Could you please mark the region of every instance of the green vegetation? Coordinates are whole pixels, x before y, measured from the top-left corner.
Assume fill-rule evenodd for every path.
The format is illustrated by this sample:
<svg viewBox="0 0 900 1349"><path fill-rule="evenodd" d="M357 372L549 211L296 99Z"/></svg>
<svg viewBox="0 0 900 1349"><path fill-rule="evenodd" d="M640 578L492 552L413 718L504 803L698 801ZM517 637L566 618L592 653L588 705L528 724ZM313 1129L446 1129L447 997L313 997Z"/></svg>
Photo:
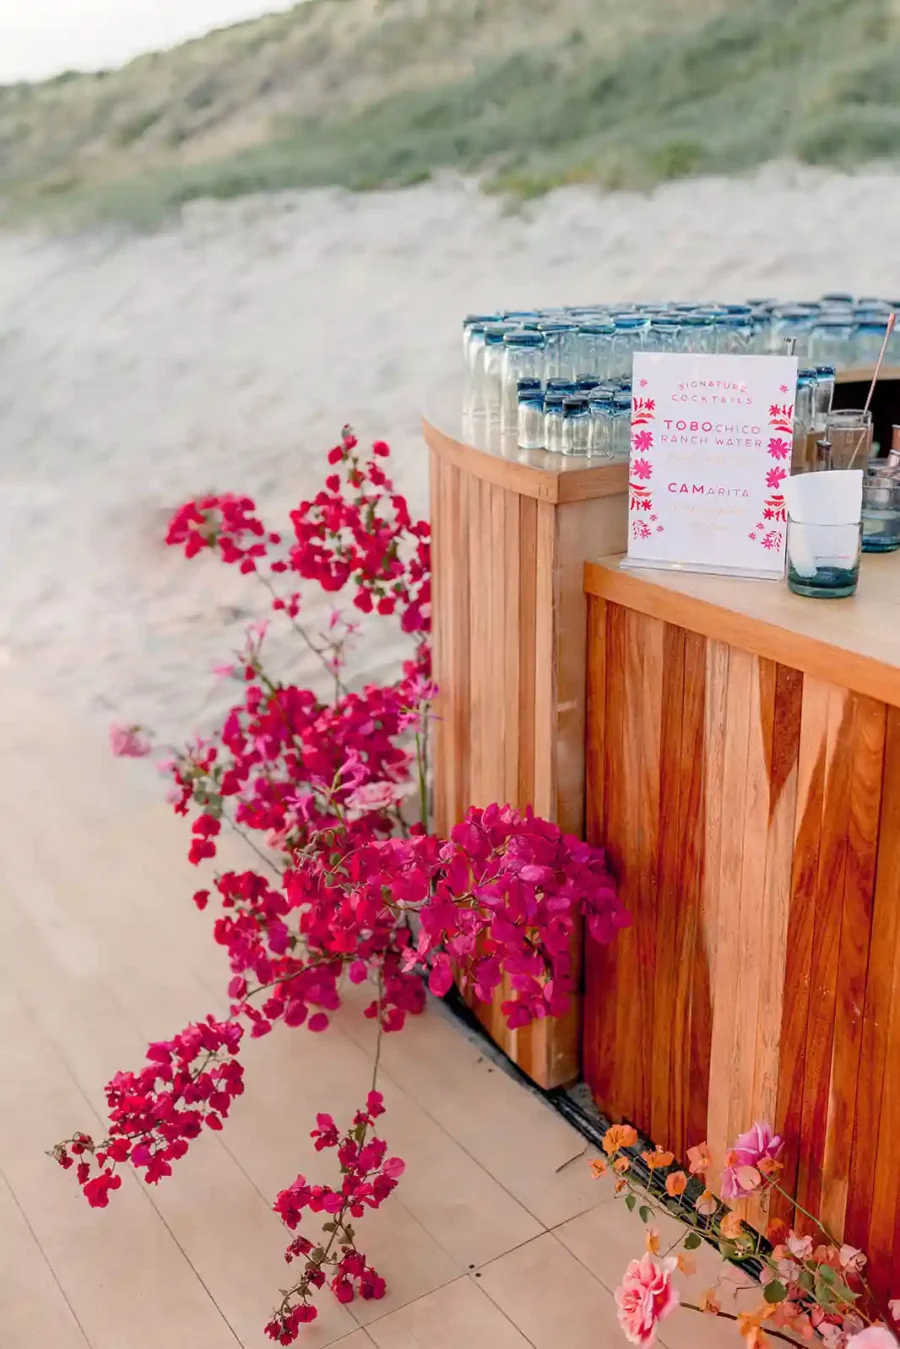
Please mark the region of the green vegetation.
<svg viewBox="0 0 900 1349"><path fill-rule="evenodd" d="M38 210L151 222L199 195L226 198L257 191L336 184L359 190L421 182L442 168L482 174L489 189L527 199L563 183L591 181L614 187L647 188L662 180L707 172L740 172L779 155L843 167L900 155L900 11L888 0L614 0L315 0L290 12L224 30L101 76L67 74L41 85L0 88L0 209L9 219Z"/></svg>

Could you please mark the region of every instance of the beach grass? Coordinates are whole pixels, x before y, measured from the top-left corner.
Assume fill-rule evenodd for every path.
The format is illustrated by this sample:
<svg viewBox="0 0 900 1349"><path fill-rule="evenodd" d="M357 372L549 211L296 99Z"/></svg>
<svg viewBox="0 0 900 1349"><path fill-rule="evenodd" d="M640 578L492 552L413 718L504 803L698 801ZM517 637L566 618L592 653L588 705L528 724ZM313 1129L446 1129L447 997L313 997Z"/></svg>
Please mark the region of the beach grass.
<svg viewBox="0 0 900 1349"><path fill-rule="evenodd" d="M900 156L900 19L888 0L635 0L627 6L611 0L316 0L287 13L232 28L104 75L66 75L48 83L0 88L0 209L10 220L36 213L71 219L116 219L151 226L192 198L235 198L254 192L335 185L358 191L420 183L442 169L480 175L488 188L525 200L567 183L592 182L611 188L649 189L659 182L700 173L736 173L781 156L842 168Z"/></svg>

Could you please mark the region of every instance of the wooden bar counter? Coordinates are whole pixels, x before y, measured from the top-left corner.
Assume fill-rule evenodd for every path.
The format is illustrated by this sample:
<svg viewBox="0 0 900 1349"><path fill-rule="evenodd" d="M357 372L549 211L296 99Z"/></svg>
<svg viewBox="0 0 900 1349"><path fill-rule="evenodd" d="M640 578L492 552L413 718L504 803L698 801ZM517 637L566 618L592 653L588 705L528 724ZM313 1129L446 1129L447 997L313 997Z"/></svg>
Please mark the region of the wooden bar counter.
<svg viewBox="0 0 900 1349"><path fill-rule="evenodd" d="M460 387L452 385L429 400L422 427L430 452L435 677L439 688L435 743L435 816L438 831L451 829L470 805L485 806L496 801L534 810L583 837L586 657L586 603L582 570L588 557L625 547L627 528L627 466L518 450L513 436L504 437L481 421L463 425ZM580 1054L579 1008L567 1019L509 1033L497 998L493 1006L474 1008L497 1043L542 1087L555 1086L578 1077Z"/></svg>
<svg viewBox="0 0 900 1349"><path fill-rule="evenodd" d="M707 1137L718 1165L735 1135L766 1119L787 1139L784 1186L839 1235L868 1251L876 1289L900 1293L900 704L900 555L865 556L856 598L818 602L793 596L782 583L660 571L626 572L615 558L587 564L584 583L589 599L587 754L587 837L606 844L634 923L611 948L586 944L584 1074L600 1106L614 1118L628 1118L684 1160L688 1147Z"/></svg>

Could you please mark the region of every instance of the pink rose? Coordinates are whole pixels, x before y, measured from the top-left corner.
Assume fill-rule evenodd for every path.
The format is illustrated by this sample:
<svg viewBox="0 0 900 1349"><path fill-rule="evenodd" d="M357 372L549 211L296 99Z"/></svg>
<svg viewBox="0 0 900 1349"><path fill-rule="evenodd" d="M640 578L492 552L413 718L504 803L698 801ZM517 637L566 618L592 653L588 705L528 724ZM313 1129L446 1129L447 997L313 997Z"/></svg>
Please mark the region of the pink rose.
<svg viewBox="0 0 900 1349"><path fill-rule="evenodd" d="M883 1325L873 1325L866 1328L851 1337L847 1343L847 1349L897 1349L897 1341L893 1334Z"/></svg>
<svg viewBox="0 0 900 1349"><path fill-rule="evenodd" d="M616 1289L615 1296L618 1307L618 1318L628 1340L633 1344L648 1346L654 1342L658 1323L679 1306L679 1296L672 1284L671 1275L677 1263L672 1256L658 1263L646 1253L641 1259L632 1261L627 1268L621 1285ZM867 1349L886 1349L880 1345L870 1345Z"/></svg>

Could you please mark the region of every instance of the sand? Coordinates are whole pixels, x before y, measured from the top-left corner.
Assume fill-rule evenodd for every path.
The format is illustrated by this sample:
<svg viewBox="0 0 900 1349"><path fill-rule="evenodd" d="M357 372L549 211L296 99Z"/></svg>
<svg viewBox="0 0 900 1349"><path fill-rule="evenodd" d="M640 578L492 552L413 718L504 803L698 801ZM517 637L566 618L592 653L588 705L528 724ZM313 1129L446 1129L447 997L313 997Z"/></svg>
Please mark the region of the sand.
<svg viewBox="0 0 900 1349"><path fill-rule="evenodd" d="M896 222L900 215L900 176L871 172L853 178L776 163L743 180L699 180L667 185L648 196L569 188L514 213L467 182L450 179L403 192L358 196L328 191L193 205L172 225L148 237L106 232L69 238L0 236L0 666L64 704L96 717L146 721L172 739L213 715L229 692L210 679L210 667L233 649L255 609L254 583L204 561L188 564L160 542L168 512L188 495L211 490L246 490L278 520L321 480L323 455L347 419L368 439L386 437L396 450L396 478L418 509L427 509L427 458L417 425L426 390L457 370L460 318L466 310L537 303L669 298L742 298L750 293L807 299L831 288L886 294L900 293ZM378 674L394 666L404 648L391 631L379 630L356 673ZM293 673L312 678L312 664L294 654ZM322 624L327 604L310 609L312 627Z"/></svg>

